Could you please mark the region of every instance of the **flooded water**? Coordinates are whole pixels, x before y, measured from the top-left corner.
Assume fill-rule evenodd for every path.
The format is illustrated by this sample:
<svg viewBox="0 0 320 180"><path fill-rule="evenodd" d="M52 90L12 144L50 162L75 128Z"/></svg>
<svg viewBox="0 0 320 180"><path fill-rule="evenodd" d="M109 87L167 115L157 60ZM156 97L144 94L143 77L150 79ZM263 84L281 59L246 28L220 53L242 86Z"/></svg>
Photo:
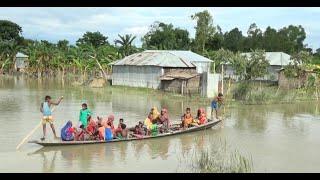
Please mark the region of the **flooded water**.
<svg viewBox="0 0 320 180"><path fill-rule="evenodd" d="M176 121L186 107L191 107L193 114L198 107L206 107L209 111L209 105L197 103L161 95L157 96L147 91L113 88L95 89L74 87L68 82L61 83L53 80L29 80L16 78L0 78L0 172L177 172L182 167L180 158L188 158L187 154L193 151L199 151L208 145L214 139L222 139L233 148L248 156L252 157L255 172L318 172L320 168L320 125L319 104L314 102L276 105L262 105L240 106L232 108L226 108L226 114L230 114L221 126L206 131L148 140L94 145L44 148L34 144L24 144L20 150L14 150L17 145L39 122L41 115L39 111L40 104L43 100L44 96L48 94L55 98L63 95L64 99L54 112L55 124L58 134L60 134L60 129L67 120L72 120L75 124L78 120L81 102L87 101L95 116L100 115L105 117L111 113L115 115L117 124L119 118L123 117L128 126L134 125L137 121L145 119L148 112L152 106L163 107L168 107L171 119ZM40 127L30 139L40 139L42 132ZM52 130L48 128L48 139L52 139Z"/></svg>

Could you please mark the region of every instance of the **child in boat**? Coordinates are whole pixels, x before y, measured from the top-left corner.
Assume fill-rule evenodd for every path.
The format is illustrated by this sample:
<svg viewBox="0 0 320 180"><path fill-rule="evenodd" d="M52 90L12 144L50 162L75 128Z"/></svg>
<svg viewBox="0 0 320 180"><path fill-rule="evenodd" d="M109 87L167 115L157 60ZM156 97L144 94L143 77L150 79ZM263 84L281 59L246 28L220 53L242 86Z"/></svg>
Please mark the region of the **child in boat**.
<svg viewBox="0 0 320 180"><path fill-rule="evenodd" d="M128 129L127 129L125 124L121 124L121 131L117 133L117 138L121 139L126 138L127 138L128 134Z"/></svg>
<svg viewBox="0 0 320 180"><path fill-rule="evenodd" d="M84 125L84 128L86 128L88 124L88 120L87 120L88 118L91 114L91 112L88 108L86 103L83 103L82 106L82 110L81 108L80 113L79 120L82 125Z"/></svg>
<svg viewBox="0 0 320 180"><path fill-rule="evenodd" d="M213 116L213 110L215 110L215 116L216 114L215 118L218 118L218 112L219 106L223 104L223 94L221 93L219 93L218 96L215 97L211 103L211 116Z"/></svg>
<svg viewBox="0 0 320 180"><path fill-rule="evenodd" d="M150 131L151 136L157 136L159 131L158 128L157 121L153 121L151 126Z"/></svg>
<svg viewBox="0 0 320 180"><path fill-rule="evenodd" d="M186 108L186 113L183 115L182 120L183 118L182 123L183 128L187 128L193 126L198 126L197 122L194 119L191 113L191 109L190 108Z"/></svg>
<svg viewBox="0 0 320 180"><path fill-rule="evenodd" d="M115 134L117 134L117 133L122 131L121 125L125 123L123 123L124 121L122 117L121 119L120 117L119 122L117 129L115 130Z"/></svg>
<svg viewBox="0 0 320 180"><path fill-rule="evenodd" d="M98 134L99 140L105 140L105 126L101 125L103 126L98 127Z"/></svg>
<svg viewBox="0 0 320 180"><path fill-rule="evenodd" d="M199 126L200 125L207 123L206 113L205 112L203 108L199 108L198 110L197 117Z"/></svg>
<svg viewBox="0 0 320 180"><path fill-rule="evenodd" d="M72 122L70 121L68 121L65 126L61 129L61 137L62 141L73 141L74 139L74 130L72 126Z"/></svg>
<svg viewBox="0 0 320 180"><path fill-rule="evenodd" d="M40 111L43 115L42 119L43 133L43 138L42 136L41 140L45 140L46 136L46 123L49 123L55 138L58 138L56 134L55 129L53 123L53 118L51 108L50 110L51 105L59 105L61 101L63 98L63 96L60 97L58 101L59 102L53 102L50 96L45 96L45 100L42 104L41 102Z"/></svg>

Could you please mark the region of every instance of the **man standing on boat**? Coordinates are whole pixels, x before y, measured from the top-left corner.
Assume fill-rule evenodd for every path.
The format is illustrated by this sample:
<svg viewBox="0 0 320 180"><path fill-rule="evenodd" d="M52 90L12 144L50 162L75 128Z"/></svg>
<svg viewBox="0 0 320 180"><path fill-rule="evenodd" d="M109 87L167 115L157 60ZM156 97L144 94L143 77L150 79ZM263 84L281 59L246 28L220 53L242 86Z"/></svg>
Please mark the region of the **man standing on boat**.
<svg viewBox="0 0 320 180"><path fill-rule="evenodd" d="M63 96L60 97L57 103L52 101L50 96L45 96L45 101L42 103L41 104L40 111L43 115L42 119L43 131L43 137L41 139L42 141L45 140L46 136L46 123L49 123L55 137L56 138L58 138L56 134L55 129L53 123L52 110L50 109L51 105L59 105L61 101L63 98Z"/></svg>
<svg viewBox="0 0 320 180"><path fill-rule="evenodd" d="M218 119L218 109L219 109L222 104L223 106L223 94L221 93L219 93L218 96L217 96L212 100L211 105L211 117L213 117L213 110L215 110L215 118Z"/></svg>

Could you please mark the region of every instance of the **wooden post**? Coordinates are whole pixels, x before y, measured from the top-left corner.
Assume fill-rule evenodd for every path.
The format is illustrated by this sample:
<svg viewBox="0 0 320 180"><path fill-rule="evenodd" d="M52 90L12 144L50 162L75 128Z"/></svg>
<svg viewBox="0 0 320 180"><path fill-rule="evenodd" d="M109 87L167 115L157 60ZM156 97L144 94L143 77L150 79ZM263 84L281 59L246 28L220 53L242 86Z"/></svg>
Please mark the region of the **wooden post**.
<svg viewBox="0 0 320 180"><path fill-rule="evenodd" d="M223 87L224 81L224 67L222 63L222 69L221 73L222 75L222 79L221 92L222 94L224 91L224 85Z"/></svg>
<svg viewBox="0 0 320 180"><path fill-rule="evenodd" d="M184 83L184 80L182 80L181 87L181 94L183 95L184 94L183 92L184 88L183 90Z"/></svg>

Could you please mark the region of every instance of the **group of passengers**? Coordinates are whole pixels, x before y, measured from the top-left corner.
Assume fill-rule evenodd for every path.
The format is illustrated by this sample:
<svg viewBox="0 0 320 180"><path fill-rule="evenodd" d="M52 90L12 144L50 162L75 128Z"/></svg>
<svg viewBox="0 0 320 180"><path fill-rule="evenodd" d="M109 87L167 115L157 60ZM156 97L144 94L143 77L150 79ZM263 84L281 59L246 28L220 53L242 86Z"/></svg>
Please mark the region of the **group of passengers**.
<svg viewBox="0 0 320 180"><path fill-rule="evenodd" d="M61 139L64 141L94 141L120 139L125 139L129 137L137 137L137 138L145 136L156 136L159 134L171 132L170 131L172 125L170 122L168 112L166 108L161 108L160 114L155 106L152 108L144 122L139 121L137 125L132 128L127 128L123 118L119 118L119 122L117 127L114 126L114 115L109 115L107 119L102 119L104 118L98 116L96 120L92 118L92 114L88 107L86 103L83 103L80 111L79 124L78 126L73 126L72 122L68 121L61 131ZM187 108L185 114L181 118L181 123L176 125L180 128L188 128L194 126L198 126L206 123L207 121L205 110L201 108L198 110L196 118L193 118L190 108Z"/></svg>

